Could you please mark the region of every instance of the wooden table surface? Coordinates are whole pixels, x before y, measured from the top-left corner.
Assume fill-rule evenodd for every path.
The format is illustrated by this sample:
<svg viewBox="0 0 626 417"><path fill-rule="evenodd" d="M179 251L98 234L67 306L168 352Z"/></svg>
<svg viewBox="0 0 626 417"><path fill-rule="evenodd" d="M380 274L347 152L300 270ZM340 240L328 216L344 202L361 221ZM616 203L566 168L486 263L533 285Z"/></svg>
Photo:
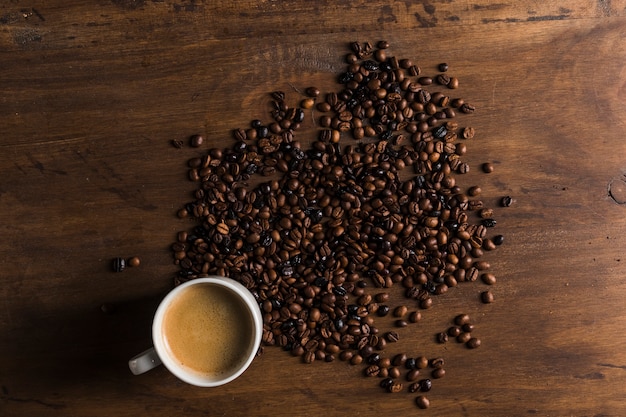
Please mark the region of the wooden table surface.
<svg viewBox="0 0 626 417"><path fill-rule="evenodd" d="M247 416L384 415L507 416L626 416L626 152L626 3L614 0L353 2L143 0L15 2L0 7L0 300L0 416ZM494 304L481 304L477 295L486 288L479 282L456 287L435 299L435 304L401 341L406 352L446 358L447 377L434 382L428 411L417 409L414 394L383 392L376 379L363 378L361 368L339 361L307 365L279 348L268 347L241 378L221 388L205 389L184 385L162 367L140 376L131 376L126 360L150 346L151 314L178 272L169 249L178 231L193 227L189 220L175 216L197 186L187 179L187 160L213 147L231 146L233 128L248 127L252 119L270 120L269 93L281 89L295 105L308 85L332 92L351 41L388 41L395 56L412 59L431 75L443 61L461 82L458 93L476 105L476 113L463 119L477 130L464 158L472 170L456 180L463 187L481 185L485 202L496 209L497 231L505 236L505 244L484 256L497 278ZM461 311L472 315L483 346L470 351L452 342L441 346L431 340ZM110 272L111 258L139 256L143 264L120 273ZM207 138L202 148L174 148L170 142L199 133ZM516 199L512 207L500 208L496 202L506 194ZM479 172L481 162L492 162L496 170L489 175Z"/></svg>

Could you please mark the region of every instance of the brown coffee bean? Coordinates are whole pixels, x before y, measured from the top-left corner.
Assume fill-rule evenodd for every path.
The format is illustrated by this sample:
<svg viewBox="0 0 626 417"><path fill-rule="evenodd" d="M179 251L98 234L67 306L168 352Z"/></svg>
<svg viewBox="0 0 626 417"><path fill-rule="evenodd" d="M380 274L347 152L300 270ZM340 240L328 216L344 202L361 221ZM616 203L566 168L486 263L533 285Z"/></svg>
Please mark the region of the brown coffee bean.
<svg viewBox="0 0 626 417"><path fill-rule="evenodd" d="M437 368L433 370L431 374L432 378L437 379L443 378L444 377L446 373L445 369L441 368Z"/></svg>
<svg viewBox="0 0 626 417"><path fill-rule="evenodd" d="M416 399L416 403L417 407L421 409L425 409L429 408L430 404L430 401L424 396L418 396Z"/></svg>
<svg viewBox="0 0 626 417"><path fill-rule="evenodd" d="M419 377L420 373L419 369L412 369L408 371L406 375L406 380L410 382L416 381Z"/></svg>
<svg viewBox="0 0 626 417"><path fill-rule="evenodd" d="M481 293L481 298L482 302L486 304L493 303L495 299L494 295L493 294L491 291L485 291Z"/></svg>
<svg viewBox="0 0 626 417"><path fill-rule="evenodd" d="M471 338L471 334L467 332L461 332L456 338L457 342L460 343L466 343Z"/></svg>
<svg viewBox="0 0 626 417"><path fill-rule="evenodd" d="M394 309L393 314L394 317L400 318L404 317L407 313L408 311L408 307L403 305L400 305Z"/></svg>
<svg viewBox="0 0 626 417"><path fill-rule="evenodd" d="M385 338L388 342L392 343L397 342L400 338L397 332L393 331L390 331L385 334Z"/></svg>
<svg viewBox="0 0 626 417"><path fill-rule="evenodd" d="M484 173L491 173L494 171L494 167L492 163L486 162L487 163L483 163L482 166L481 166Z"/></svg>
<svg viewBox="0 0 626 417"><path fill-rule="evenodd" d="M415 323L421 320L421 313L418 311L414 311L410 313L409 318L409 322L414 323Z"/></svg>
<svg viewBox="0 0 626 417"><path fill-rule="evenodd" d="M496 282L496 276L492 273L484 273L481 275L481 279L485 284L490 285L494 285Z"/></svg>
<svg viewBox="0 0 626 417"><path fill-rule="evenodd" d="M466 343L466 346L470 349L474 349L478 348L481 344L481 340L475 337L471 337Z"/></svg>
<svg viewBox="0 0 626 417"><path fill-rule="evenodd" d="M140 258L135 256L130 258L126 261L126 265L130 267L137 267L139 266L141 262Z"/></svg>
<svg viewBox="0 0 626 417"><path fill-rule="evenodd" d="M458 326L452 326L447 330L447 334L451 337L457 337L461 332L461 328Z"/></svg>
<svg viewBox="0 0 626 417"><path fill-rule="evenodd" d="M455 317L454 322L457 326L461 326L465 324L470 323L471 320L469 315L467 314L460 314Z"/></svg>
<svg viewBox="0 0 626 417"><path fill-rule="evenodd" d="M416 358L416 368L419 369L423 369L429 366L429 360L425 356L421 356Z"/></svg>

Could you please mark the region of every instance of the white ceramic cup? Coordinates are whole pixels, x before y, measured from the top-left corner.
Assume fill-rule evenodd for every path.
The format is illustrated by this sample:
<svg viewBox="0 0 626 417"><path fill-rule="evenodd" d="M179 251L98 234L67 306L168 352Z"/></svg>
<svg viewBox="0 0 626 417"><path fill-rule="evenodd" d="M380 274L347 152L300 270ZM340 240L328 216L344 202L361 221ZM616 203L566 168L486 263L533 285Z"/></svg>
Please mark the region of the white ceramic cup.
<svg viewBox="0 0 626 417"><path fill-rule="evenodd" d="M261 311L254 297L243 285L229 278L214 276L210 277L193 279L174 288L160 303L154 317L152 328L153 347L139 354L129 361L129 368L133 374L138 375L148 371L162 364L173 374L182 381L199 387L213 387L223 385L237 378L249 367L256 355L262 338L263 322ZM191 371L180 364L166 347L166 338L164 334L164 322L165 314L174 301L187 289L195 285L216 285L228 290L241 301L244 308L240 320L247 320L250 324L249 328L255 333L248 338L250 343L246 351L246 358L239 365L234 367L227 374L213 375L205 375Z"/></svg>

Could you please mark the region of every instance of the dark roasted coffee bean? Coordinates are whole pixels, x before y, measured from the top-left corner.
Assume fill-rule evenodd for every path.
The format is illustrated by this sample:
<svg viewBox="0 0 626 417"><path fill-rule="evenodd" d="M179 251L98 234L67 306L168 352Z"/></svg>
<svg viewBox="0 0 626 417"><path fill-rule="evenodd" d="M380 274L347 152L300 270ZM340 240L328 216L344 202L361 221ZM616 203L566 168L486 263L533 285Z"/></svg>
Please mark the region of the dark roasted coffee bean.
<svg viewBox="0 0 626 417"><path fill-rule="evenodd" d="M391 385L394 383L394 382L393 378L384 378L380 383L379 385L383 388L386 389Z"/></svg>
<svg viewBox="0 0 626 417"><path fill-rule="evenodd" d="M499 246L503 244L504 242L504 236L502 235L495 235L493 239L493 243L497 246Z"/></svg>
<svg viewBox="0 0 626 417"><path fill-rule="evenodd" d="M413 369L417 369L417 362L416 358L407 358L405 362L404 363L405 368L410 370Z"/></svg>
<svg viewBox="0 0 626 417"><path fill-rule="evenodd" d="M503 207L510 207L513 203L514 201L512 197L508 196L505 196L501 198L500 205Z"/></svg>
<svg viewBox="0 0 626 417"><path fill-rule="evenodd" d="M475 337L471 337L466 343L466 346L470 349L474 349L478 348L481 344L481 340Z"/></svg>
<svg viewBox="0 0 626 417"><path fill-rule="evenodd" d="M390 331L385 334L385 338L388 342L392 343L397 342L400 338L397 332L393 331Z"/></svg>
<svg viewBox="0 0 626 417"><path fill-rule="evenodd" d="M427 379L422 379L419 381L418 381L420 385L419 391L423 392L427 392L431 390L432 386L432 382L430 379L426 378Z"/></svg>
<svg viewBox="0 0 626 417"><path fill-rule="evenodd" d="M124 258L123 258L118 257L113 259L111 264L113 272L121 272L125 270L126 266L126 262Z"/></svg>
<svg viewBox="0 0 626 417"><path fill-rule="evenodd" d="M439 334L438 332L435 338L437 342L441 344L449 342L448 341L448 334L445 332L440 332Z"/></svg>
<svg viewBox="0 0 626 417"><path fill-rule="evenodd" d="M493 294L491 291L485 291L481 293L481 298L482 302L486 304L493 303L495 299L494 295Z"/></svg>
<svg viewBox="0 0 626 417"><path fill-rule="evenodd" d="M194 135L189 138L189 142L190 146L195 148L199 147L203 144L204 140L204 137L201 135L196 134L198 135Z"/></svg>

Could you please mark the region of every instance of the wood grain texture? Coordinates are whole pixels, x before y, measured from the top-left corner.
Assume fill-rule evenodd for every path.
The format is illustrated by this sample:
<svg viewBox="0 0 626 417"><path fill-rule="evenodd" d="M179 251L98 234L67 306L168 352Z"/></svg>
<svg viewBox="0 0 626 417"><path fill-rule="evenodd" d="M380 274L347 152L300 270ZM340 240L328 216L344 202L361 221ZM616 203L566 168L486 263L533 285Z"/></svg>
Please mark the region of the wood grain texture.
<svg viewBox="0 0 626 417"><path fill-rule="evenodd" d="M479 132L467 147L471 172L456 179L462 186L481 185L486 202L494 206L503 194L517 199L512 208L497 208L498 232L505 235L507 243L486 257L498 279L495 304L481 305L477 298L484 285L462 286L435 300L437 305L400 341L398 350L446 358L448 374L430 392L431 408L423 414L454 416L626 416L626 281L626 206L610 197L626 179L626 70L626 3L622 1L442 1L369 2L244 1L240 2L119 0L91 2L50 1L40 6L14 0L0 9L0 281L0 416L201 416L420 415L410 394L387 394L346 363L305 365L279 349L268 348L239 380L218 389L199 389L180 383L163 368L134 378L127 369L126 360L150 345L150 317L177 272L168 249L177 232L190 226L174 215L195 187L186 178L186 160L202 150L172 148L169 141L202 132L207 138L207 147L231 144L231 131L256 118L269 119L269 91L284 90L295 105L310 84L331 92L350 40L388 40L395 55L416 60L425 71L435 73L437 64L445 61L461 82L459 93L479 108L467 121ZM484 346L471 352L451 343L443 347L432 343L432 334L444 329L459 311L473 315ZM116 275L108 270L111 257L140 255L143 265ZM480 174L479 165L487 160L495 164L494 174ZM115 309L108 315L100 310L104 303ZM314 131L310 123L302 134Z"/></svg>

